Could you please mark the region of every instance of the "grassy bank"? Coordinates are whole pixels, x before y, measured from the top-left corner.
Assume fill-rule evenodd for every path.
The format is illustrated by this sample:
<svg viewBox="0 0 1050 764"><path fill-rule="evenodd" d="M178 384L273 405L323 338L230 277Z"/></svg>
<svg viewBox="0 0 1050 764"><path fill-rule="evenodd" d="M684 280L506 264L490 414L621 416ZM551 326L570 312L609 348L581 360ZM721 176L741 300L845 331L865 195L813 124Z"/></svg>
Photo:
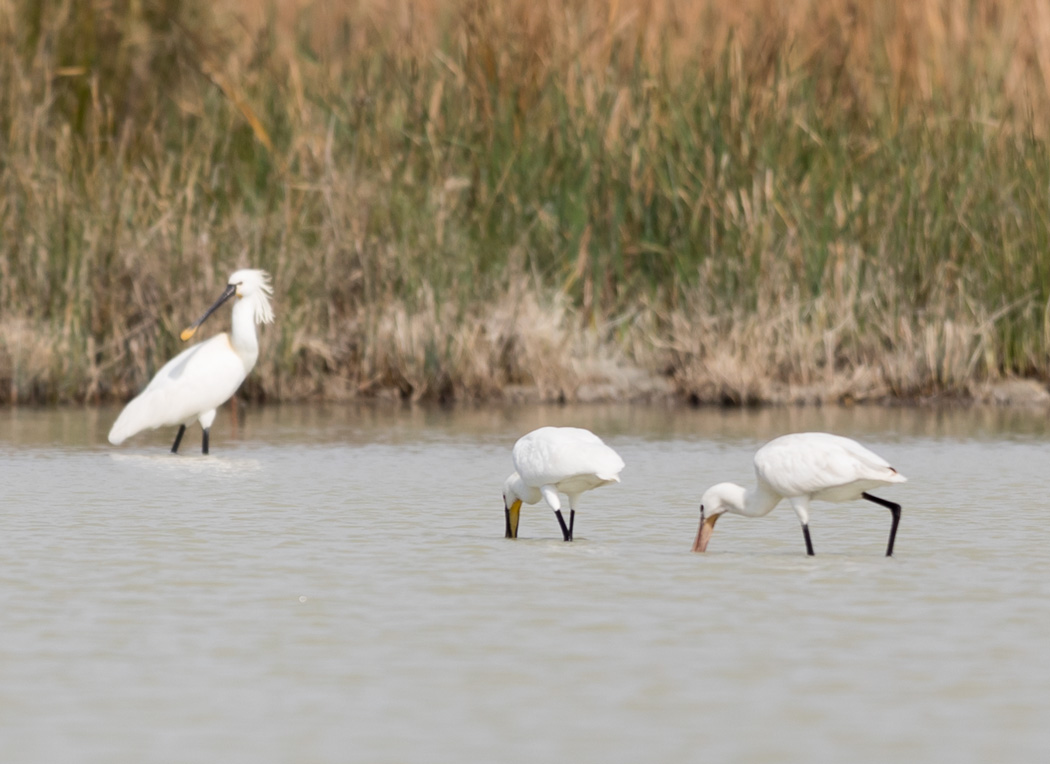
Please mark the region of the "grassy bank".
<svg viewBox="0 0 1050 764"><path fill-rule="evenodd" d="M1050 157L1050 12L1038 0L895 0L870 11L844 1L781 4L772 0L504 3L435 0L346 9L342 4L204 0L0 0L0 402L92 401L130 396L178 349L177 331L212 301L236 266L264 267L275 276L277 324L264 328L263 355L243 394L266 400L387 394L438 400L489 398L528 388L545 399L674 392L696 401L835 400L971 395L983 383L1006 376L1050 377Z"/></svg>

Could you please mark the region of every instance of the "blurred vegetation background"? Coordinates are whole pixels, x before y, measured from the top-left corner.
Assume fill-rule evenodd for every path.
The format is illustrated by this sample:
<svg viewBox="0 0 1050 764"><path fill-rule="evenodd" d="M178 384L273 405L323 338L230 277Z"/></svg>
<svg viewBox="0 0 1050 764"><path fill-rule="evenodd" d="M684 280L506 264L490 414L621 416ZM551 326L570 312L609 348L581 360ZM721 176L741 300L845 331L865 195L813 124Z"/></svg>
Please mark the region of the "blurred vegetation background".
<svg viewBox="0 0 1050 764"><path fill-rule="evenodd" d="M130 397L179 347L177 332L217 297L229 273L242 266L264 267L274 276L277 323L262 329L263 352L241 395L274 400L384 395L445 401L526 395L549 400L676 394L695 402L825 401L974 396L990 381L1016 376L1046 380L1050 371L1050 162L1050 6L1040 0L889 0L885 2L744 0L507 0L394 0L387 2L216 0L0 0L0 403L92 402Z"/></svg>

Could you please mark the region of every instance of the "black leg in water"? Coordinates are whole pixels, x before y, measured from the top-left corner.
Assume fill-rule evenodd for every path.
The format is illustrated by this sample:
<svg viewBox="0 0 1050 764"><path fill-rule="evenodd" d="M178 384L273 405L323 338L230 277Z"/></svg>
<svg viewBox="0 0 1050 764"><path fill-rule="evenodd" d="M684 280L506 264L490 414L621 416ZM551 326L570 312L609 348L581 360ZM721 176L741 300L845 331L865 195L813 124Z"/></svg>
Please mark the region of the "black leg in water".
<svg viewBox="0 0 1050 764"><path fill-rule="evenodd" d="M891 511L892 517L892 524L887 547L886 556L888 557L892 556L896 535L901 514L901 507L899 504L882 499L864 492L861 496L865 499L885 507Z"/></svg>
<svg viewBox="0 0 1050 764"><path fill-rule="evenodd" d="M207 455L209 454L209 430L204 428L202 438L202 454Z"/></svg>
<svg viewBox="0 0 1050 764"><path fill-rule="evenodd" d="M569 540L573 540L574 536L574 524L575 510L571 508L570 512L569 533Z"/></svg>
<svg viewBox="0 0 1050 764"><path fill-rule="evenodd" d="M186 430L186 425L180 425L180 426L173 444L171 449L171 453L177 453L179 447L183 436Z"/></svg>
<svg viewBox="0 0 1050 764"><path fill-rule="evenodd" d="M814 550L812 544L808 524L803 524L802 527L804 535L807 551L807 556L815 556Z"/></svg>
<svg viewBox="0 0 1050 764"><path fill-rule="evenodd" d="M510 515L510 509L505 507L505 519L506 523L505 528L505 538L513 538L511 526Z"/></svg>
<svg viewBox="0 0 1050 764"><path fill-rule="evenodd" d="M560 510L555 510L555 514L563 532L563 539L567 542L572 541L572 535L570 530L564 520Z"/></svg>

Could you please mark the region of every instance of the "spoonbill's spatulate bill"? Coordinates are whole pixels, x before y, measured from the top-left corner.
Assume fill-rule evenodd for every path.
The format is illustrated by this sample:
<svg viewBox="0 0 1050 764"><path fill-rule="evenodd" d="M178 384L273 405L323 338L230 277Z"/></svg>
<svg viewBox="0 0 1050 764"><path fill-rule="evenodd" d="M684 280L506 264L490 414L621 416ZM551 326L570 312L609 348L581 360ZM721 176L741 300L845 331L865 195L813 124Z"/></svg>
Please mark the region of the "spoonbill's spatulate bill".
<svg viewBox="0 0 1050 764"><path fill-rule="evenodd" d="M562 531L564 541L572 541L575 512L579 496L584 492L612 482L618 482L624 463L618 454L593 433L585 429L566 427L543 427L529 433L518 440L512 451L512 459L516 471L506 479L503 491L507 538L517 538L520 509L523 502L532 505L543 499L553 509ZM562 514L559 491L567 495L570 507L570 522L566 525Z"/></svg>
<svg viewBox="0 0 1050 764"><path fill-rule="evenodd" d="M187 425L197 420L203 429L202 453L209 453L209 430L216 416L216 408L232 397L255 364L258 356L257 323L271 323L274 317L268 297L272 292L267 274L263 270L245 269L233 273L223 294L202 316L181 334L182 341L188 341L204 321L230 298L237 298L232 313L232 331L221 333L182 352L162 367L144 390L125 407L111 429L108 438L115 445L144 430L167 426L179 426L171 452L177 452Z"/></svg>
<svg viewBox="0 0 1050 764"><path fill-rule="evenodd" d="M758 487L747 489L732 483L722 483L709 488L702 497L700 524L692 551L705 552L717 519L727 512L752 517L766 516L783 498L789 501L801 523L808 555L814 555L808 524L810 502L815 499L836 502L850 501L862 498L888 508L893 514L886 555L891 557L901 512L900 505L869 494L870 490L883 486L907 481L888 462L852 439L825 433L799 433L777 437L755 452L754 462Z"/></svg>

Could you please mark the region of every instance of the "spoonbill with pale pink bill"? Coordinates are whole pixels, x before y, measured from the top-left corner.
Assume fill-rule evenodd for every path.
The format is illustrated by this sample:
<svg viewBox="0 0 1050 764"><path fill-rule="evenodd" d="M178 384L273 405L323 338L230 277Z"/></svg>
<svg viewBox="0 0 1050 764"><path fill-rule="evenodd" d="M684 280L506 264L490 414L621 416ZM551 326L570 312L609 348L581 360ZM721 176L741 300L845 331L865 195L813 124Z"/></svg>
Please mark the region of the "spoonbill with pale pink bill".
<svg viewBox="0 0 1050 764"><path fill-rule="evenodd" d="M789 501L801 523L808 555L814 555L808 524L810 502L815 499L836 502L865 499L889 509L893 517L885 556L892 556L901 510L900 505L872 495L868 491L878 487L907 481L885 460L850 438L824 433L798 433L778 437L759 449L753 457L758 486L749 490L732 483L720 483L708 489L702 497L700 524L692 551L705 552L717 520L726 512L752 517L766 516L783 498Z"/></svg>
<svg viewBox="0 0 1050 764"><path fill-rule="evenodd" d="M562 531L564 541L573 541L574 516L579 496L584 492L609 483L619 482L619 474L625 466L619 455L596 435L585 429L569 427L542 427L527 434L518 440L512 450L512 459L516 471L507 478L503 491L506 525L505 538L517 538L520 509L523 502L532 505L543 499L553 509ZM570 519L567 526L562 515L559 491L567 495L570 507Z"/></svg>
<svg viewBox="0 0 1050 764"><path fill-rule="evenodd" d="M196 419L202 427L202 453L209 454L209 430L216 416L216 409L233 396L257 361L258 347L255 324L272 323L274 316L268 297L272 293L268 274L261 270L243 269L232 274L226 288L216 302L195 322L181 333L181 340L188 341L204 321L230 298L236 297L232 315L232 331L228 334L223 332L180 353L161 368L143 391L126 405L111 429L108 438L115 445L144 430L167 426L179 426L171 452L176 454L187 426Z"/></svg>

